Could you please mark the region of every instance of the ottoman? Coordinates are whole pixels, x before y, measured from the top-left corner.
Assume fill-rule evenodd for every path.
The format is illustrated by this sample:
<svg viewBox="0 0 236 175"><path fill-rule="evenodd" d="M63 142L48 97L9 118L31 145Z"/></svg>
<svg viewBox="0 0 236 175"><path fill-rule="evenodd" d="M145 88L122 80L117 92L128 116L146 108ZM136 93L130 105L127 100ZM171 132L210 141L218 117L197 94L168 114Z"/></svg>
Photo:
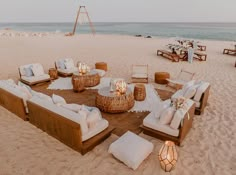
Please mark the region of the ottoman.
<svg viewBox="0 0 236 175"><path fill-rule="evenodd" d="M134 99L137 101L141 101L145 100L146 96L146 92L145 85L143 84L136 84L134 88Z"/></svg>
<svg viewBox="0 0 236 175"><path fill-rule="evenodd" d="M133 169L133 170L137 169L144 159L146 159L152 151L154 146L153 145L152 143L129 131L128 131L117 140L110 145L108 152L113 154L114 158L115 157L124 163L129 167Z"/></svg>
<svg viewBox="0 0 236 175"><path fill-rule="evenodd" d="M77 77L72 79L73 89L75 92L80 92L84 90L85 90L85 80L83 78L79 78Z"/></svg>
<svg viewBox="0 0 236 175"><path fill-rule="evenodd" d="M100 69L106 71L107 71L107 63L103 62L97 62L95 65L96 70L97 69Z"/></svg>
<svg viewBox="0 0 236 175"><path fill-rule="evenodd" d="M49 73L48 73L51 79L54 80L52 79L57 79L58 78L58 74L57 69L53 68L50 68L49 71Z"/></svg>
<svg viewBox="0 0 236 175"><path fill-rule="evenodd" d="M170 74L167 72L156 72L155 75L155 82L159 84L166 84L169 82L165 79L170 78Z"/></svg>

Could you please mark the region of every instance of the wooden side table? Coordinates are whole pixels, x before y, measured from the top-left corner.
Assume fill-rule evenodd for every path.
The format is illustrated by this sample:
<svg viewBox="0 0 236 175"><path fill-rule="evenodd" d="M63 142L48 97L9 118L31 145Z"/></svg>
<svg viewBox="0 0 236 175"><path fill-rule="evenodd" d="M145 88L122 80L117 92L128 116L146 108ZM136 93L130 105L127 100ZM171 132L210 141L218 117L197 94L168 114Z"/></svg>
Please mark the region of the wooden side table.
<svg viewBox="0 0 236 175"><path fill-rule="evenodd" d="M145 85L143 84L136 84L134 88L134 99L137 101L141 101L145 100L146 96L146 92Z"/></svg>
<svg viewBox="0 0 236 175"><path fill-rule="evenodd" d="M103 62L97 62L95 65L96 70L97 69L100 69L106 71L107 71L107 63Z"/></svg>
<svg viewBox="0 0 236 175"><path fill-rule="evenodd" d="M156 72L155 75L155 82L159 84L166 84L169 82L165 79L170 78L170 74L167 72Z"/></svg>
<svg viewBox="0 0 236 175"><path fill-rule="evenodd" d="M58 73L56 68L50 68L49 71L49 73L48 73L51 79L54 80L52 79L57 79L58 77Z"/></svg>

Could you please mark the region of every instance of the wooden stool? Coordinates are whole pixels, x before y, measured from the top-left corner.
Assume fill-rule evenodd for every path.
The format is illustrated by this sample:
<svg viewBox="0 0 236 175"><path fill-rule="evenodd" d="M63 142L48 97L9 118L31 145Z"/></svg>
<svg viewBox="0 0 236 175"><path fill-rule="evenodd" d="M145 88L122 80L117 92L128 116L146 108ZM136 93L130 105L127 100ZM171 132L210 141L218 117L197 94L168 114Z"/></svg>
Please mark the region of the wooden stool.
<svg viewBox="0 0 236 175"><path fill-rule="evenodd" d="M49 74L51 79L57 79L58 78L58 74L57 69L53 68L50 68L49 70Z"/></svg>
<svg viewBox="0 0 236 175"><path fill-rule="evenodd" d="M97 62L95 65L96 70L97 69L100 69L106 71L107 71L107 63L103 62Z"/></svg>
<svg viewBox="0 0 236 175"><path fill-rule="evenodd" d="M76 92L80 92L84 90L85 90L85 82L84 78L80 78L77 77L73 78L72 77L73 90Z"/></svg>
<svg viewBox="0 0 236 175"><path fill-rule="evenodd" d="M134 88L134 99L137 101L141 101L145 100L146 96L146 92L145 85L143 84L136 84Z"/></svg>
<svg viewBox="0 0 236 175"><path fill-rule="evenodd" d="M170 78L170 74L167 72L156 72L155 75L155 82L159 84L166 84L169 82L165 79Z"/></svg>

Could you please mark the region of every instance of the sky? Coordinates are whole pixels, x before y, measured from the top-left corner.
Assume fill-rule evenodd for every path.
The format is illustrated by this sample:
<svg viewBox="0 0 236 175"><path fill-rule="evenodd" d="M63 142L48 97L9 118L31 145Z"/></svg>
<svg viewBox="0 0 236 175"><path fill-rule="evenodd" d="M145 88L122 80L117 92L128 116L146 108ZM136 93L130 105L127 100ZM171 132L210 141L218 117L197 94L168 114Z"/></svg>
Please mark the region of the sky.
<svg viewBox="0 0 236 175"><path fill-rule="evenodd" d="M236 0L163 0L0 0L0 23L3 22L74 22L79 5L85 5L90 17L93 22L236 22Z"/></svg>

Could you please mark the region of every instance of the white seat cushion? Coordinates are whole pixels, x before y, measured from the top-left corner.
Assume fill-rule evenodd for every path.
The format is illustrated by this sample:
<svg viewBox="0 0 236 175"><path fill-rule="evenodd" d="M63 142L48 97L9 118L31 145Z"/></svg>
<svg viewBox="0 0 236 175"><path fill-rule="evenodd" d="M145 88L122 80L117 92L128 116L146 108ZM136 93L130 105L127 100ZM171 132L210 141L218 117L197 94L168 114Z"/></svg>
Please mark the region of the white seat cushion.
<svg viewBox="0 0 236 175"><path fill-rule="evenodd" d="M152 111L143 121L143 125L149 128L165 133L172 136L178 137L179 135L179 129L173 129L169 126L171 125L164 125L160 124L159 119L155 117L154 113Z"/></svg>
<svg viewBox="0 0 236 175"><path fill-rule="evenodd" d="M66 69L72 69L74 66L75 68L73 59L69 58L67 58L67 60L66 58L64 62Z"/></svg>
<svg viewBox="0 0 236 175"><path fill-rule="evenodd" d="M106 72L104 70L98 69L94 69L90 71L94 71L98 73L100 77L101 77L105 76Z"/></svg>
<svg viewBox="0 0 236 175"><path fill-rule="evenodd" d="M133 74L132 77L133 78L147 78L149 76L147 74L143 73L135 73L137 74Z"/></svg>
<svg viewBox="0 0 236 175"><path fill-rule="evenodd" d="M31 69L33 73L34 76L41 76L45 74L44 71L43 66L40 64L33 64L32 68Z"/></svg>
<svg viewBox="0 0 236 175"><path fill-rule="evenodd" d="M113 154L116 158L125 163L126 165L134 170L137 169L144 159L148 157L148 155L152 152L153 148L154 147L152 143L129 131L128 131L117 140L110 145L108 152Z"/></svg>
<svg viewBox="0 0 236 175"><path fill-rule="evenodd" d="M62 73L71 74L74 72L78 71L78 68L76 67L74 67L70 69L58 69L57 68L58 72Z"/></svg>
<svg viewBox="0 0 236 175"><path fill-rule="evenodd" d="M102 119L98 121L94 127L90 129L91 128L89 128L87 133L83 135L82 136L82 141L85 141L89 139L98 134L107 128L109 124L107 120L103 119Z"/></svg>
<svg viewBox="0 0 236 175"><path fill-rule="evenodd" d="M43 74L45 75L37 76L28 77L26 76L21 76L21 79L26 81L30 83L36 82L39 81L46 80L50 79L50 76L47 74Z"/></svg>
<svg viewBox="0 0 236 175"><path fill-rule="evenodd" d="M177 99L180 97L183 97L184 93L183 95L183 90L181 89L177 91L171 96L171 98L172 100Z"/></svg>

